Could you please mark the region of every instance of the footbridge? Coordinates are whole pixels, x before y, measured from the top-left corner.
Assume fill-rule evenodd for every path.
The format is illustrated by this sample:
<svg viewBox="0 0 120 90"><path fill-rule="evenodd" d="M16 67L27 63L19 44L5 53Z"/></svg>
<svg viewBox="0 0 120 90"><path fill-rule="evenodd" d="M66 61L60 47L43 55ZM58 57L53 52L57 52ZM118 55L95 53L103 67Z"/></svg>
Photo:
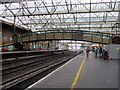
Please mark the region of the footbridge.
<svg viewBox="0 0 120 90"><path fill-rule="evenodd" d="M49 30L51 31L46 31L32 32L19 35L15 36L17 37L12 37L15 39L13 40L17 42L15 43L27 42L31 42L42 41L57 40L71 40L84 41L91 42L95 43L108 44L112 43L112 37L115 35L111 34L103 33L99 32L95 32L83 31L79 31L75 30L67 31L63 30L57 31L53 30L55 31Z"/></svg>

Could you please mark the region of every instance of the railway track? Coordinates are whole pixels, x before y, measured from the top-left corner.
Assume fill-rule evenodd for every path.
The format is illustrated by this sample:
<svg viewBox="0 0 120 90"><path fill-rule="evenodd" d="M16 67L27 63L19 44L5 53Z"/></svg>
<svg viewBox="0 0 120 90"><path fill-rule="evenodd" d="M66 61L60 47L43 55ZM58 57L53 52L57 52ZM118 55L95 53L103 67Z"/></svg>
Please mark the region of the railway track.
<svg viewBox="0 0 120 90"><path fill-rule="evenodd" d="M39 63L43 63L43 62L47 61L47 60L55 57L55 55L53 56L48 56L42 57L32 58L26 59L28 60L22 59L22 60L18 62L10 63L8 67L7 63L6 65L3 65L2 75L4 75L14 72L18 71L25 68L28 68L35 65ZM34 60L33 61L33 59L34 59Z"/></svg>
<svg viewBox="0 0 120 90"><path fill-rule="evenodd" d="M7 89L17 84L34 76L47 70L60 64L61 63L62 63L70 59L76 55L76 53L73 54L73 52L66 52L65 54L59 53L50 55L46 55L38 56L40 55L34 56L32 56L28 58L27 57L25 58L21 57L21 59L19 59L15 61L16 60L12 61L6 61L7 63L4 62L3 64L2 77L2 89Z"/></svg>

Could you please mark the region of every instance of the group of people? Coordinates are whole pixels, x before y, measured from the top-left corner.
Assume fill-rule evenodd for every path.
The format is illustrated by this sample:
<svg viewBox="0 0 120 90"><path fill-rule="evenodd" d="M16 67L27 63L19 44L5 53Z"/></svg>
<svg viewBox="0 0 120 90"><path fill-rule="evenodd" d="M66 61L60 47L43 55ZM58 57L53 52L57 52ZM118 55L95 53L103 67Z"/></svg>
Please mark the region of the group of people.
<svg viewBox="0 0 120 90"><path fill-rule="evenodd" d="M95 54L95 58L100 57L98 58L103 58L104 60L108 60L108 50L107 52L104 48L103 50L102 47L98 47L100 48L95 48L94 50ZM86 52L87 58L89 55L90 49L91 48L87 47Z"/></svg>
<svg viewBox="0 0 120 90"><path fill-rule="evenodd" d="M100 48L96 48L95 51L95 58L100 57L98 58L103 58L104 60L108 60L108 51L104 49L101 48L103 47L98 47Z"/></svg>

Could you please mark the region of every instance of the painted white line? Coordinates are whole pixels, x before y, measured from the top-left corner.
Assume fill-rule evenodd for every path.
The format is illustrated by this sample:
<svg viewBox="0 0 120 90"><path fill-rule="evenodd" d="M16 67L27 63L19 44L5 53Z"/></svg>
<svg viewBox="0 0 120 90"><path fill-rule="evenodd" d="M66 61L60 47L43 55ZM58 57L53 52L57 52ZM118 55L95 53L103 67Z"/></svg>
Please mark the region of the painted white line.
<svg viewBox="0 0 120 90"><path fill-rule="evenodd" d="M61 66L55 70L51 72L51 73L39 80L35 83L26 88L25 90L27 90L31 88L40 82L48 77L54 73L59 70L66 65L79 56L81 54L77 55L77 56L73 58L69 61Z"/></svg>

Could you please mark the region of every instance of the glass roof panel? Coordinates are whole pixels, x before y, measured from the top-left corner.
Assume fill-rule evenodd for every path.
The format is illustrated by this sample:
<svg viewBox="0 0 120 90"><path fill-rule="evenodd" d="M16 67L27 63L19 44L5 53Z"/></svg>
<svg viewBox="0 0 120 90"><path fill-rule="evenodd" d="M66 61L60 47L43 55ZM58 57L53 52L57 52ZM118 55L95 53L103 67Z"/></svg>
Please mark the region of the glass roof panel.
<svg viewBox="0 0 120 90"><path fill-rule="evenodd" d="M32 31L39 30L49 29L53 28L66 29L66 28L70 30L77 29L79 30L96 31L104 32L111 31L112 27L117 23L120 22L118 18L118 14L120 13L120 1L118 0L18 0L1 0L0 9L0 19L3 20L14 23L14 15L16 18L16 24L24 26L32 30Z"/></svg>

